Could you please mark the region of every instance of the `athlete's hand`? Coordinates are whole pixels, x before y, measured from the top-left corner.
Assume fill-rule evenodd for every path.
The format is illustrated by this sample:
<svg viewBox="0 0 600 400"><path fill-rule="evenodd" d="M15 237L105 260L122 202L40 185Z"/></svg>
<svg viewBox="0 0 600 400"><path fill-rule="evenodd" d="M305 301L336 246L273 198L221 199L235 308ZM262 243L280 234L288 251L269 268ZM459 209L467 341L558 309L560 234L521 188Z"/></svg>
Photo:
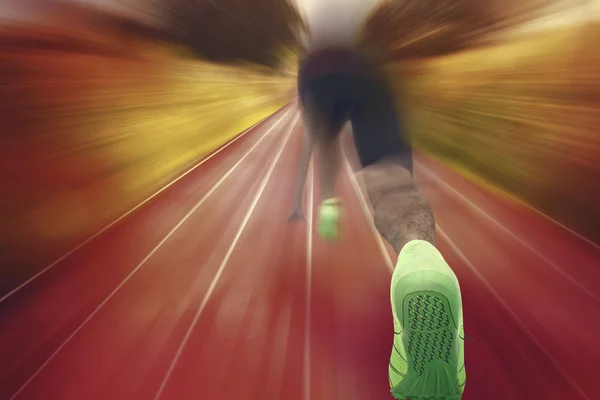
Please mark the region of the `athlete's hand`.
<svg viewBox="0 0 600 400"><path fill-rule="evenodd" d="M293 221L304 220L304 216L302 210L303 209L297 209L292 212L292 214L288 217L288 221Z"/></svg>

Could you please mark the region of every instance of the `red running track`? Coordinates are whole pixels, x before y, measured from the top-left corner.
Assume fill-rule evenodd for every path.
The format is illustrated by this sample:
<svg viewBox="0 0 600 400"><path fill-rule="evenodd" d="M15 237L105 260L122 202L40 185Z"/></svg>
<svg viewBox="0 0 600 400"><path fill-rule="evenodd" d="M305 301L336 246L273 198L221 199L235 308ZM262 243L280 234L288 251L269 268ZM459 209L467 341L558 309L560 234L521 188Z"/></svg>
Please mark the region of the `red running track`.
<svg viewBox="0 0 600 400"><path fill-rule="evenodd" d="M340 188L345 204L346 221L338 244L324 244L314 232L315 199L318 194L314 167L309 172L306 201L307 223L288 223L301 130L296 107L291 105L216 152L157 195L0 301L0 400L117 400L158 399L363 400L390 399L386 374L393 333L389 301L390 259L388 251L374 231L358 183L349 172L356 164L354 154L348 150ZM416 173L423 192L432 203L438 222L438 246L459 277L463 292L466 333L474 340L466 343L467 387L463 400L600 399L600 338L600 248L521 203L478 186L428 158L417 156Z"/></svg>

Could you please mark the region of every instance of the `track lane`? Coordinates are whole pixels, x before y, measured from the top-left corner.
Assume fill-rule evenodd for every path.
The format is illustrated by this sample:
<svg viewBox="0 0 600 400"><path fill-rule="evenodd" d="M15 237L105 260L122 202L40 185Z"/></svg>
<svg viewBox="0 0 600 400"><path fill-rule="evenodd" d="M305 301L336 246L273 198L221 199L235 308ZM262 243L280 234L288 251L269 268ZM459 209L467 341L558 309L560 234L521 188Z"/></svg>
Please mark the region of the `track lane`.
<svg viewBox="0 0 600 400"><path fill-rule="evenodd" d="M180 182L184 183L190 179L197 176L199 166L207 171L215 168L215 162L225 157L232 157L235 164L238 148L249 140L258 140L260 136L257 136L262 129L268 129L268 124L273 123L275 118L281 117L282 113L288 110L296 104L292 102L260 121L222 145L185 170L166 185L111 222L104 226L88 238L73 245L71 249L56 256L54 260L46 260L49 264L37 267L38 272L20 282L13 282L13 288L5 289L7 282L2 282L2 291L0 291L0 304L31 284L36 283L39 278L59 266L64 268L64 261L98 238L102 238L117 229L124 219L139 218L138 214L150 208L158 208L156 202L161 201L174 190L173 185ZM46 254L40 258L47 258ZM179 189L184 188L180 184Z"/></svg>
<svg viewBox="0 0 600 400"><path fill-rule="evenodd" d="M441 189L460 200L475 211L482 220L500 230L523 247L537 256L539 263L553 269L561 269L563 274L567 275L596 298L596 303L600 297L600 263L600 246L580 236L548 217L503 192L497 191L493 192L469 180L434 160L426 157L418 153L415 158L417 167L424 177L433 181Z"/></svg>
<svg viewBox="0 0 600 400"><path fill-rule="evenodd" d="M478 295L476 302L465 300L465 315L470 309L479 316L487 315L486 324L482 326L485 336L493 337L497 352L501 352L502 341L514 349L524 348L528 350L502 353L503 357L511 357L514 366L504 372L512 377L522 394L532 389L531 395L547 396L551 398L558 392L591 399L591 393L600 393L593 366L600 366L600 350L591 344L597 341L597 334L600 330L600 308L591 297L552 268L534 252L521 243L529 238L516 239L485 218L467 202L446 188L430 174L422 172L422 164L417 169L417 176L435 211L438 224L452 244L462 252L474 268L460 268L464 275L477 273L479 287L487 282L495 294L489 290ZM495 309L500 299L501 307L510 312L486 312L484 308ZM570 264L563 256L561 268L570 268ZM470 192L465 191L462 196L470 196ZM563 235L570 235L569 231L564 231Z"/></svg>
<svg viewBox="0 0 600 400"><path fill-rule="evenodd" d="M203 398L226 399L242 398L253 399L302 399L302 345L304 341L304 317L306 261L305 224L286 221L291 208L300 135L299 126L290 126L294 135L283 139L280 157L274 152L262 154L264 158L275 163L272 174L264 177L264 191L257 194L255 208L244 207L248 223L239 227L239 241L230 244L232 252L230 258L224 261L222 272L203 308L198 310L198 319L189 328L189 339L180 344L181 356L173 359L172 370L163 378L164 388L156 399L197 399L200 392Z"/></svg>
<svg viewBox="0 0 600 400"><path fill-rule="evenodd" d="M311 399L319 400L334 399L346 399L365 400L390 398L387 379L387 368L393 335L393 327L389 297L390 270L379 246L379 238L369 229L369 222L357 196L347 169L343 164L338 185L338 191L343 202L344 217L339 240L335 243L322 242L316 231L317 214L315 218L313 252L312 322L311 343L312 358L311 369ZM314 200L316 207L320 202L320 193L317 174Z"/></svg>
<svg viewBox="0 0 600 400"><path fill-rule="evenodd" d="M393 332L389 296L390 270L377 236L373 234L351 177L344 172L339 187L345 206L346 218L339 244L323 244L313 223L311 247L307 241L309 224L285 222L290 209L301 130L297 127L240 234L239 230L289 122L289 117L256 150L251 167L238 169L147 262L129 282L103 306L27 386L17 399L154 399L170 366L174 365L159 399L218 398L282 399L388 399L387 368ZM536 252L545 254L562 267L570 258L578 264L568 271L578 280L595 277L589 270L600 260L594 246L535 212L473 184L442 166L417 154L417 180L434 207L438 224L438 247L459 277L463 294L466 332L475 341L466 343L468 381L464 400L520 400L542 398L596 399L600 390L593 373L600 358L593 345L598 328L589 296L577 291L572 283L566 282ZM234 146L189 175L41 277L0 305L0 349L16 361L0 363L0 398L8 398L77 327L128 272L174 227L176 214L181 219L240 156ZM241 234L217 283L210 288L235 235ZM312 201L318 207L318 181L314 181ZM350 163L356 170L356 154L348 152ZM197 312L208 291L206 307ZM175 364L171 364L178 349L182 351ZM447 188L447 184L456 189L466 200ZM579 395L568 377L584 392ZM473 204L497 221L484 216ZM253 133L243 140L257 140ZM559 369L547 356L557 360Z"/></svg>
<svg viewBox="0 0 600 400"><path fill-rule="evenodd" d="M255 154L253 148L268 152L276 146L278 138L275 132L283 126L292 113L287 113L278 126L271 125L266 129L257 132L257 136L242 144L235 153L226 152L223 160L213 159L216 163L213 169L206 165L208 175L188 176L190 181L183 181L164 199L168 203L161 204L158 198L144 214L142 221L131 218L125 226L117 230L115 237L105 237L112 246L107 248L106 243L98 238L93 245L73 255L68 261L72 263L75 277L67 274L61 266L32 284L48 287L46 294L47 299L34 297L33 307L19 313L12 309L14 315L24 320L21 324L9 323L10 332L2 332L3 340L2 345L25 360L20 364L14 362L10 367L19 369L8 376L8 384L0 386L9 393L22 385L54 352L91 314L113 289L146 257L155 250L157 245L195 205L202 198L207 196L210 188L216 186L220 177L230 172L232 177L225 181L224 186L248 174L248 167L261 168L267 161ZM227 195L223 188L217 188L216 193L210 195L200 211L210 210L220 203ZM28 330L26 324L37 316L47 328L44 335ZM48 396L56 392L56 398L65 398L56 383L49 382ZM157 230L162 232L154 240L137 242L141 236ZM239 185L239 195L245 195L253 188ZM23 350L34 351L34 359L23 357ZM51 280L57 273L61 273L58 285ZM88 380L93 378L99 371L89 370ZM50 335L53 329L60 329L59 335ZM237 163L247 153L247 162ZM15 347L20 342L25 342L27 346ZM68 303L74 298L82 299L78 302ZM31 338L22 338L23 333L30 334ZM44 346L42 351L32 345ZM83 385L79 385L79 390L87 390ZM87 370L79 367L77 373ZM136 258L127 258L128 253ZM112 325L106 325L107 329L112 329ZM107 275L107 265L111 266ZM83 271L76 270L78 265ZM187 222L183 227L190 226ZM220 230L217 224L216 231Z"/></svg>
<svg viewBox="0 0 600 400"><path fill-rule="evenodd" d="M600 329L600 311L590 293L583 293L573 282L563 280L535 248L541 244L530 236L517 237L515 232L522 232L514 218L499 222L496 215L512 215L513 207L521 207L515 214L528 214L526 235L544 233L546 228L554 245L552 255L568 269L571 265L566 258L572 253L575 260L585 260L576 266L579 275L596 273L600 257L595 257L595 246L545 217L514 201L508 204L505 198L477 186L422 155L416 154L416 177L422 191L432 204L439 225L446 228L438 230L438 246L459 277L464 296L465 324L468 335L476 339L477 344L466 342L467 373L469 377L465 399L478 399L575 398L582 399L595 398L600 392L594 372L600 365L600 354L593 344ZM358 162L351 146L351 139L346 138L345 145L355 170ZM505 383L491 387L483 383L491 381L487 369L493 377L493 381ZM445 179L435 175L439 168ZM452 190L456 183L460 190Z"/></svg>

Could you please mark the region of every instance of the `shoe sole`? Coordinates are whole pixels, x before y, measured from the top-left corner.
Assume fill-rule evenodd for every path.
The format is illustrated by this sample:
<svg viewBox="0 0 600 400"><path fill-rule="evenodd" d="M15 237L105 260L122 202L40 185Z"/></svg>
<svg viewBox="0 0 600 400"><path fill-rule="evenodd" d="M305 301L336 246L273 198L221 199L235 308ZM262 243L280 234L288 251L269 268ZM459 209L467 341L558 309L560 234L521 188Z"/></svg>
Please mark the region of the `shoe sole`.
<svg viewBox="0 0 600 400"><path fill-rule="evenodd" d="M460 289L455 281L446 275L435 271L428 270L413 272L399 279L394 289L395 316L403 327L401 340L407 356L408 369L406 375L392 392L397 399L426 400L460 400L462 396L462 389L458 384L459 337Z"/></svg>

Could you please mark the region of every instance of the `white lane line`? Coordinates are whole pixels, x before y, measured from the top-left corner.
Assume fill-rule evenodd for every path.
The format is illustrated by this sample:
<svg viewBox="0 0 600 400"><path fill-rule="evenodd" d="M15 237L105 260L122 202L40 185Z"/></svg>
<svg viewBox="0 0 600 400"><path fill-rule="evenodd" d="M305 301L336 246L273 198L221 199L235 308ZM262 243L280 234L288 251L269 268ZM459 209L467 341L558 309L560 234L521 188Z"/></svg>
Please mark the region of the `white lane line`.
<svg viewBox="0 0 600 400"><path fill-rule="evenodd" d="M551 352L546 349L539 341L536 336L532 333L517 315L495 290L493 287L477 269L474 264L470 261L444 231L440 226L435 224L439 234L448 244L455 253L464 263L469 269L481 282L492 295L500 304L512 317L522 330L542 352L546 357L576 391L580 397L586 400L591 400L583 391L571 377L568 373L553 356Z"/></svg>
<svg viewBox="0 0 600 400"><path fill-rule="evenodd" d="M217 182L213 186L178 223L148 254L100 304L94 309L91 313L64 341L38 368L20 388L11 396L9 400L15 399L28 385L56 356L72 339L102 308L138 271L187 220L208 198L237 168L252 152L274 129L287 116L291 110L290 110L277 120L277 121L246 153L235 165L231 167L223 177Z"/></svg>
<svg viewBox="0 0 600 400"><path fill-rule="evenodd" d="M158 400L161 396L168 382L195 327L200 317L212 295L227 265L229 260L257 205L264 191L277 163L280 158L284 148L290 140L293 131L300 115L297 113L293 123L291 124L286 136L282 141L268 170L262 181L260 186L233 240L207 290L199 307L196 312L192 321L180 345L177 350L168 370L165 375L154 399Z"/></svg>
<svg viewBox="0 0 600 400"><path fill-rule="evenodd" d="M450 193L462 200L466 204L493 224L499 229L529 251L542 260L556 272L584 293L594 301L600 304L600 297L594 293L561 268L555 263L547 257L538 251L490 215L469 199L459 192L422 164L418 163L420 169L430 176Z"/></svg>
<svg viewBox="0 0 600 400"><path fill-rule="evenodd" d="M600 244L596 243L584 236L580 234L541 211L537 209L523 200L508 192L504 191L503 190L503 194L508 197L512 200L529 209L553 223L595 248L595 249L600 250ZM422 166L424 164L414 161Z"/></svg>
<svg viewBox="0 0 600 400"><path fill-rule="evenodd" d="M146 204L158 195L212 158L241 138L265 121L269 116L258 122L234 138L217 149L201 160L199 162L169 183L137 205L100 230L53 262L23 282L0 298L0 303L13 295L35 280L61 262L80 249L99 236ZM289 106L290 102L279 110L282 110Z"/></svg>
<svg viewBox="0 0 600 400"><path fill-rule="evenodd" d="M393 272L395 266L389 253L386 248L382 237L377 230L374 223L373 216L363 192L353 172L349 161L344 150L342 150L343 157L346 171L349 177L351 184L358 199L362 210L369 224L371 230L378 244L380 250L390 272Z"/></svg>
<svg viewBox="0 0 600 400"><path fill-rule="evenodd" d="M584 236L580 234L563 224L548 215L522 200L511 194L507 192L504 192L505 195L510 198L514 201L522 205L555 224L575 236L579 239L595 248L596 250L600 250L600 244L596 243Z"/></svg>
<svg viewBox="0 0 600 400"><path fill-rule="evenodd" d="M303 397L304 400L311 400L311 333L312 281L312 256L313 226L314 204L314 163L311 161L310 170L310 179L308 187L307 200L307 236L306 259L306 279L305 283L306 287L305 312L305 335L304 346Z"/></svg>

